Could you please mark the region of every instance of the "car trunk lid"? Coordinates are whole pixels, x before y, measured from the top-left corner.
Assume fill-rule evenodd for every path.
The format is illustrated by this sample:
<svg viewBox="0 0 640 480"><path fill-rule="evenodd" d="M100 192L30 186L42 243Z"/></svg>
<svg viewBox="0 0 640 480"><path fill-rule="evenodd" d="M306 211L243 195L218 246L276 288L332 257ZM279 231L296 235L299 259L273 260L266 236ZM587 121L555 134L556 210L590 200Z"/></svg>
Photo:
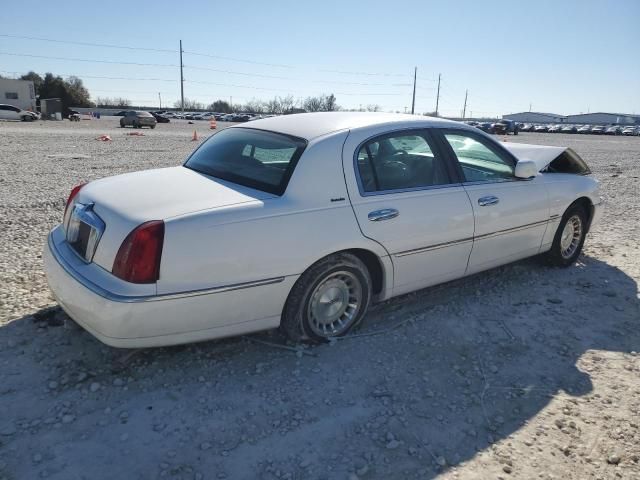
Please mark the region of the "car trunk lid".
<svg viewBox="0 0 640 480"><path fill-rule="evenodd" d="M105 224L104 231L95 252L93 261L110 271L116 254L122 242L133 229L142 223L153 220L167 220L199 211L227 207L261 201L274 197L268 193L216 179L181 166L143 171L110 177L89 183L78 194L78 203L85 205L92 205L92 210Z"/></svg>

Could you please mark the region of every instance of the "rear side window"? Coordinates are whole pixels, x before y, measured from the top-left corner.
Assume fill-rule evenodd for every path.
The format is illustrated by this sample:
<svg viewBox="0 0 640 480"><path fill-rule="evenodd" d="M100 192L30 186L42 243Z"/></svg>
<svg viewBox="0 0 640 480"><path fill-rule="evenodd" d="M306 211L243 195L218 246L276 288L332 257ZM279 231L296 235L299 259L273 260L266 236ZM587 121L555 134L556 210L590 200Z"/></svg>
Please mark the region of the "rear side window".
<svg viewBox="0 0 640 480"><path fill-rule="evenodd" d="M362 189L365 193L380 192L389 192L448 184L450 181L444 161L432 148L426 133L422 131L415 132L402 132L386 135L373 139L362 145L358 152L357 159L357 168Z"/></svg>
<svg viewBox="0 0 640 480"><path fill-rule="evenodd" d="M283 194L297 162L306 146L305 140L278 133L246 128L228 128L214 135L189 157L184 166L217 178L278 195Z"/></svg>

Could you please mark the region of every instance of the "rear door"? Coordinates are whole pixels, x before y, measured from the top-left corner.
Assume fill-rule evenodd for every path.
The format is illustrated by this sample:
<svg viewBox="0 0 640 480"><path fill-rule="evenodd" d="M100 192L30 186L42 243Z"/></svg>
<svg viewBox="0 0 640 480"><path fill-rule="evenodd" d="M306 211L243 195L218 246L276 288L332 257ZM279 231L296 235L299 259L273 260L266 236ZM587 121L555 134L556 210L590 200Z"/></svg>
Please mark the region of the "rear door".
<svg viewBox="0 0 640 480"><path fill-rule="evenodd" d="M394 268L394 295L404 293L464 275L472 243L474 225L472 208L467 195L450 163L437 147L427 129L404 129L367 138L365 133L350 132L343 149L343 162L349 195L360 229L365 236L378 242L389 252Z"/></svg>
<svg viewBox="0 0 640 480"><path fill-rule="evenodd" d="M547 191L541 175L527 180L516 178L514 174L516 159L492 140L478 133L466 130L448 129L439 131L440 138L453 156L457 159L459 171L464 180L464 188L468 195L474 211L475 229L473 249L469 261L468 274L506 263L538 253L546 230L549 218L549 205Z"/></svg>

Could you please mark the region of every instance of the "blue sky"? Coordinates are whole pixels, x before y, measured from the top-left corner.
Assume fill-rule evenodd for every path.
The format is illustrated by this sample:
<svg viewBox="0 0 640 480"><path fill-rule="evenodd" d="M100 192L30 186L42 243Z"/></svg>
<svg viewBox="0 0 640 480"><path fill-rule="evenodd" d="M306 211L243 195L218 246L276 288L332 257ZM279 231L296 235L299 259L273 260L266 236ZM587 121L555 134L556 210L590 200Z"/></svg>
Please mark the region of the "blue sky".
<svg viewBox="0 0 640 480"><path fill-rule="evenodd" d="M484 0L430 1L423 0L369 1L186 1L152 0L94 2L70 0L59 2L33 0L25 4L14 1L4 4L0 35L17 35L160 50L141 50L68 44L0 36L0 74L11 75L31 70L81 77L93 96L120 96L157 107L159 91L165 106L179 99L178 41L183 40L185 72L185 96L208 104L218 98L242 102L292 94L295 98L334 92L341 106L351 108L377 103L384 111L410 108L414 65L418 67L417 112L434 111L437 76L442 73L440 112L445 115L460 115L466 88L469 92L467 115L492 116L526 110L571 113L602 111L640 113L640 0L537 0L533 2ZM71 60L72 59L153 65L137 65Z"/></svg>

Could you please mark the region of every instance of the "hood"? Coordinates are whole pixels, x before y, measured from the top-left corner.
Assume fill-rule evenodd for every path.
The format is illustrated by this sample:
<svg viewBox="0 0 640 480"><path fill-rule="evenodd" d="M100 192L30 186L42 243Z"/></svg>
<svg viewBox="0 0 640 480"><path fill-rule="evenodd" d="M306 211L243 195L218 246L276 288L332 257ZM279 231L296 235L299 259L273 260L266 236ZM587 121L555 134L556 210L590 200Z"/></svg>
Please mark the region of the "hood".
<svg viewBox="0 0 640 480"><path fill-rule="evenodd" d="M501 145L512 153L518 161L534 161L539 171L546 171L554 173L562 173L587 174L591 173L587 165L578 154L568 147L550 146L536 145L513 143L502 143Z"/></svg>
<svg viewBox="0 0 640 480"><path fill-rule="evenodd" d="M151 220L163 220L197 211L234 205L262 200L273 197L273 195L210 177L181 166L135 172L106 178L89 183L80 191L78 200L83 203L94 202L96 213L109 217L116 215L123 220L138 223Z"/></svg>

